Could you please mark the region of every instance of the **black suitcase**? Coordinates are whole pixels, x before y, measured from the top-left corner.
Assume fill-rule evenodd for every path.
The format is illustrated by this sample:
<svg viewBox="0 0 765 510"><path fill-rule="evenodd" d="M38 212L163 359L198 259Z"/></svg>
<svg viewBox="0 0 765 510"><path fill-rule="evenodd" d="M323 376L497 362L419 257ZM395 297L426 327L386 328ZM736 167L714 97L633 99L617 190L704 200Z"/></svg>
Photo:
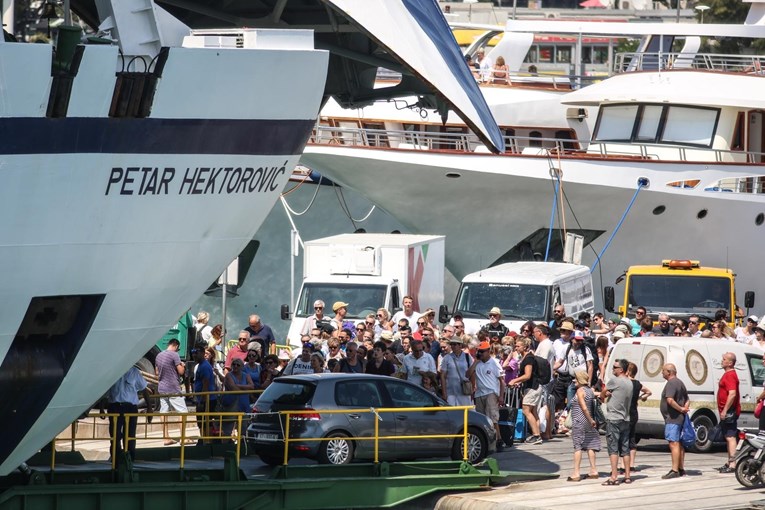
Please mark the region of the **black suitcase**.
<svg viewBox="0 0 765 510"><path fill-rule="evenodd" d="M514 444L515 426L517 417L518 409L514 408L503 407L499 409L499 420L498 422L501 438L506 447L510 447Z"/></svg>

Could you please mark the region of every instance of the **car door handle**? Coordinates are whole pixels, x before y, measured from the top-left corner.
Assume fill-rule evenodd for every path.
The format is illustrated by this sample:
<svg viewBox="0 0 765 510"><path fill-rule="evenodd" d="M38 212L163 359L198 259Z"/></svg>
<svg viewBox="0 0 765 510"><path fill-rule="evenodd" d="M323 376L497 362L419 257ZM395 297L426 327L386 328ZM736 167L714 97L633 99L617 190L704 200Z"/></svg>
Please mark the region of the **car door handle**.
<svg viewBox="0 0 765 510"><path fill-rule="evenodd" d="M361 417L360 414L349 414L348 417L354 419L359 419Z"/></svg>
<svg viewBox="0 0 765 510"><path fill-rule="evenodd" d="M397 415L396 418L397 419L402 421L407 420L407 416L405 415Z"/></svg>

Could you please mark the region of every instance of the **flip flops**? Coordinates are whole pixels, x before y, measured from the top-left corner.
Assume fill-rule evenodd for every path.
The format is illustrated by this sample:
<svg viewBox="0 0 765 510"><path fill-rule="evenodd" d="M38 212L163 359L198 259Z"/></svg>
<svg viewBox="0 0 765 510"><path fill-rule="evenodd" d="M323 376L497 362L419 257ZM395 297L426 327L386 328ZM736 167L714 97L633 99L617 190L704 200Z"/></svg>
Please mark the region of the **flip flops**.
<svg viewBox="0 0 765 510"><path fill-rule="evenodd" d="M573 477L569 476L567 479L567 482L579 482L584 479L586 479L586 475L585 477L578 476L580 477Z"/></svg>
<svg viewBox="0 0 765 510"><path fill-rule="evenodd" d="M619 480L608 478L608 479L600 485L604 486L616 486L620 484Z"/></svg>
<svg viewBox="0 0 765 510"><path fill-rule="evenodd" d="M624 478L621 483L627 484L631 484L632 483L632 479L630 478Z"/></svg>

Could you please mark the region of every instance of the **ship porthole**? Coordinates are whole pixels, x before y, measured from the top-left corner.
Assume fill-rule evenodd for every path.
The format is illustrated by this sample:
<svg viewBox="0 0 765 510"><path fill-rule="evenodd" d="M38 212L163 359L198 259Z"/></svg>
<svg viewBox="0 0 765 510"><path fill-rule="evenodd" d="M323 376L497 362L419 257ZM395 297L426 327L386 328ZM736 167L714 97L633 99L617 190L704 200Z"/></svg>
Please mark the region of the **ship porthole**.
<svg viewBox="0 0 765 510"><path fill-rule="evenodd" d="M665 212L666 208L664 205L662 205L655 207L652 211L654 215L659 215Z"/></svg>
<svg viewBox="0 0 765 510"><path fill-rule="evenodd" d="M765 220L765 214L761 213L760 213L756 216L755 223L757 226L761 226Z"/></svg>
<svg viewBox="0 0 765 510"><path fill-rule="evenodd" d="M698 219L702 219L706 217L708 213L708 210L706 209L702 209L697 213L697 217Z"/></svg>
<svg viewBox="0 0 765 510"><path fill-rule="evenodd" d="M444 175L448 178L460 178L461 176L461 174L456 172L449 172Z"/></svg>

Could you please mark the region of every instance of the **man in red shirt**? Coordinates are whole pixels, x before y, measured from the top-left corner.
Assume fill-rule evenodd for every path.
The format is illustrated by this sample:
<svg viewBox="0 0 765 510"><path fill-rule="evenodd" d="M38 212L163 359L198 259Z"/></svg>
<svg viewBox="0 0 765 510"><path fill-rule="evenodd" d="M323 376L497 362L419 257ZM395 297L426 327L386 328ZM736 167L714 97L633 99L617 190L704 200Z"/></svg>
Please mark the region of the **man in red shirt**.
<svg viewBox="0 0 765 510"><path fill-rule="evenodd" d="M721 429L724 434L727 446L728 456L728 462L717 470L721 473L731 473L735 471L735 459L738 432L737 419L741 412L740 403L739 380L735 370L736 358L735 353L727 352L722 357L721 363L724 373L719 382L717 401Z"/></svg>

